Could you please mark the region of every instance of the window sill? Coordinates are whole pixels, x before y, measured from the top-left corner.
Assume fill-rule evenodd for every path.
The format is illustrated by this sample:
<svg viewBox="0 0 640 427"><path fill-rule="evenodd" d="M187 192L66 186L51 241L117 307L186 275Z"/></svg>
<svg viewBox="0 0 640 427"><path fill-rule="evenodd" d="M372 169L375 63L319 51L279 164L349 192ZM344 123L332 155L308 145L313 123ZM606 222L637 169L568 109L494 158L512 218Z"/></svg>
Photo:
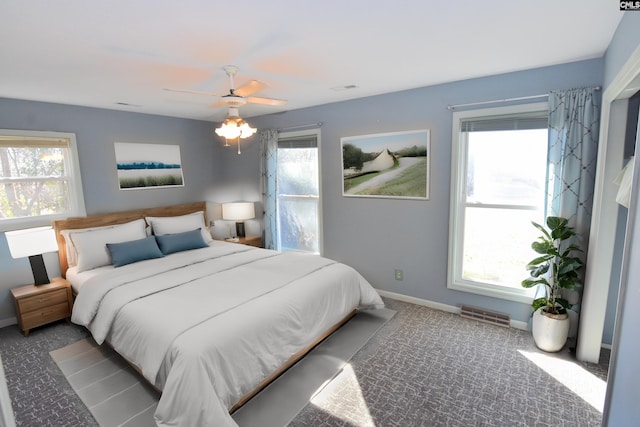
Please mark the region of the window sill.
<svg viewBox="0 0 640 427"><path fill-rule="evenodd" d="M447 283L449 284L446 286L450 289L501 299L527 304L531 304L534 296L535 290L522 288L520 289L511 288L479 282L461 281Z"/></svg>

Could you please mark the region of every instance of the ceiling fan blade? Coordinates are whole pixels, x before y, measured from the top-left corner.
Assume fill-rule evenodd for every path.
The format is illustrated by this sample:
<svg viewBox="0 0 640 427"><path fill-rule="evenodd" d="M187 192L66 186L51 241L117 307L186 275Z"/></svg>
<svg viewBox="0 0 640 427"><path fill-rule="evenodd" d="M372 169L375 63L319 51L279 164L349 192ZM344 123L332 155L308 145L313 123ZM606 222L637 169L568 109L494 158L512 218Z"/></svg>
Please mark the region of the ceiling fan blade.
<svg viewBox="0 0 640 427"><path fill-rule="evenodd" d="M253 97L249 97L245 99L249 103L266 105L275 106L282 106L287 104L287 100L275 99L271 98Z"/></svg>
<svg viewBox="0 0 640 427"><path fill-rule="evenodd" d="M234 94L240 96L244 97L249 96L264 89L268 87L266 84L255 80L253 80L239 87L234 90Z"/></svg>
<svg viewBox="0 0 640 427"><path fill-rule="evenodd" d="M187 93L192 94L210 96L221 96L216 94L207 92L189 90L179 89L167 88L163 88L163 90L173 92Z"/></svg>
<svg viewBox="0 0 640 427"><path fill-rule="evenodd" d="M222 106L226 106L226 103L222 99L218 101L210 105L209 104L209 108L216 108Z"/></svg>

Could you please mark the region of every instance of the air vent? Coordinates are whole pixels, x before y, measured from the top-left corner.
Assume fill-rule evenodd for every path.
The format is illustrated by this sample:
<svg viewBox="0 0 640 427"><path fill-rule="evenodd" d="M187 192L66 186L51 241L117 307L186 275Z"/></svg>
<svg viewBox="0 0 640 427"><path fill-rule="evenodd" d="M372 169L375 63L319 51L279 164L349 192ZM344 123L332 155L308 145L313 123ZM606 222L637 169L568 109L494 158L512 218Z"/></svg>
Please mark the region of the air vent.
<svg viewBox="0 0 640 427"><path fill-rule="evenodd" d="M461 307L460 316L463 317L499 326L509 328L510 326L510 317L508 314L496 312L472 306L462 305Z"/></svg>

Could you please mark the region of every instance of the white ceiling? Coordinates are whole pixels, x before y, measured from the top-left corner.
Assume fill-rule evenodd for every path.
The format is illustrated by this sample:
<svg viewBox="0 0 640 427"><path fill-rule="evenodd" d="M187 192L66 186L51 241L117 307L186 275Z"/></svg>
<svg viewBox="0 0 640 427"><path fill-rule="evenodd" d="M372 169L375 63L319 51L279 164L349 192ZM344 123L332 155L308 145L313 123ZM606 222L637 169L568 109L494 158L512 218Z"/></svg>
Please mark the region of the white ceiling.
<svg viewBox="0 0 640 427"><path fill-rule="evenodd" d="M236 87L255 78L270 85L256 96L288 99L286 107L247 105L240 108L240 115L248 117L477 77L599 57L603 55L623 14L613 2L600 0L565 1L461 0L452 1L422 0L243 0L229 1L207 0L111 0L107 1L65 0L2 1L0 7L0 97L52 102L197 119L221 121L226 114L225 108L208 108L219 98L164 91L167 87L227 94L229 81L220 67L230 63L239 66ZM336 91L331 88L357 85L355 89Z"/></svg>

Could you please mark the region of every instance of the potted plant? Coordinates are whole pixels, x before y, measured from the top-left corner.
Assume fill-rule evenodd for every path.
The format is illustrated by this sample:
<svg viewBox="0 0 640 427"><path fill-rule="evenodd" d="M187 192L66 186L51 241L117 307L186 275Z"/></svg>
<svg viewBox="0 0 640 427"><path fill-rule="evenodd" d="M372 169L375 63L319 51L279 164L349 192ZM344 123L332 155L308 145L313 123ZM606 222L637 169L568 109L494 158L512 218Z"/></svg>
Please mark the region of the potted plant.
<svg viewBox="0 0 640 427"><path fill-rule="evenodd" d="M576 252L581 252L580 248L572 244L572 239L576 234L573 228L568 225L568 220L561 217L549 216L546 221L547 228L535 222L531 223L544 234L531 244L531 248L540 255L529 262L526 268L530 273L531 277L522 281L522 287L530 288L541 284L545 286L546 295L535 299L532 303L533 310L532 333L537 347L545 351L554 352L561 350L566 342L569 329L569 317L566 310L570 308L568 301L562 297L562 289L575 290L580 288L578 272L583 265L582 260L572 255Z"/></svg>

